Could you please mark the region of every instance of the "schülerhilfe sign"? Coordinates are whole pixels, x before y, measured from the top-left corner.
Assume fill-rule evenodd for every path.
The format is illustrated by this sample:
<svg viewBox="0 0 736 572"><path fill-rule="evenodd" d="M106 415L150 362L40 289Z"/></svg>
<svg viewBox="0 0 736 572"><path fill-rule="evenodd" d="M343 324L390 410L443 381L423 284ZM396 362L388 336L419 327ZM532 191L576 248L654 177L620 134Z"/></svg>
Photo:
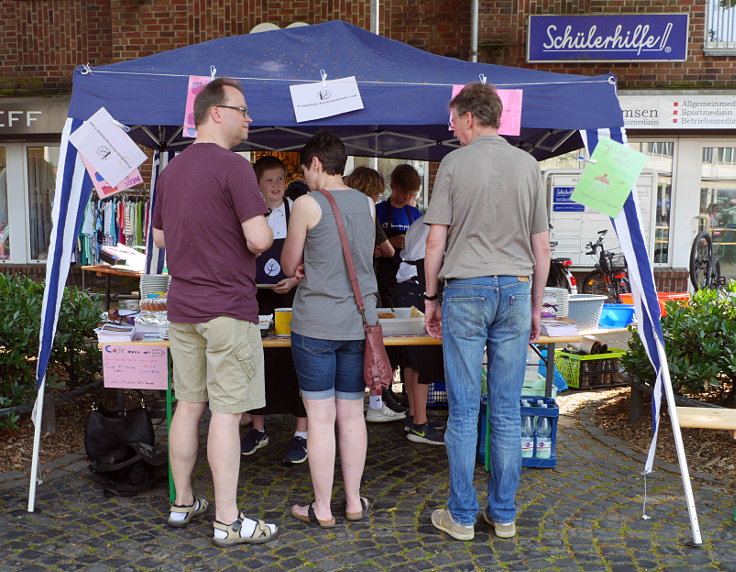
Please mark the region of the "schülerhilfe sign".
<svg viewBox="0 0 736 572"><path fill-rule="evenodd" d="M688 14L629 14L624 15L576 16L555 15L549 16L530 16L527 49L527 62L571 61L685 61L687 56Z"/></svg>

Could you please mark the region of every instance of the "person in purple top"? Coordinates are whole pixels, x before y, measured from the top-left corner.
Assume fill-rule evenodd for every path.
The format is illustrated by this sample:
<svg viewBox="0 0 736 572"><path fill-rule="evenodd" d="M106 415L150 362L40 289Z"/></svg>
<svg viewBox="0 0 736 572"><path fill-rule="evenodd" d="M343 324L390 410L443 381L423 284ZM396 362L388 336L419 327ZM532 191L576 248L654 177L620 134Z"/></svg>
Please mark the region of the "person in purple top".
<svg viewBox="0 0 736 572"><path fill-rule="evenodd" d="M168 296L169 331L177 405L169 433L171 466L177 499L170 510L167 525L180 529L207 510L208 501L193 494L191 476L197 457L199 421L208 403L211 413L207 451L213 479L216 505L213 544L222 547L243 543L262 543L273 539L279 530L275 525L245 517L236 500L240 460L239 421L242 412L265 406L263 354L259 331L255 281L256 257L271 246L274 237L265 217L268 211L249 161L230 151L247 138L250 119L239 82L221 77L211 82L198 94L193 108L198 137L183 153L171 161L158 180L153 222L153 237L158 248L166 248L168 269L172 278Z"/></svg>

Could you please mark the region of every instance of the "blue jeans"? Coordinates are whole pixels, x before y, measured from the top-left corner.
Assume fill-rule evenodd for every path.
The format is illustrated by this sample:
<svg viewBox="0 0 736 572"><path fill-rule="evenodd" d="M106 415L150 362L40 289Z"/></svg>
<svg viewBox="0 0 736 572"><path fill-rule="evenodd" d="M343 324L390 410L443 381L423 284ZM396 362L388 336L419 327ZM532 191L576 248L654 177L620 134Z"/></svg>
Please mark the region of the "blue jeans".
<svg viewBox="0 0 736 572"><path fill-rule="evenodd" d="M518 487L521 471L520 428L520 398L524 375L528 340L531 326L531 304L530 283L513 276L490 276L478 278L451 280L446 286L442 306L443 347L449 416L445 439L450 471L450 489L448 507L455 522L467 526L474 525L479 507L473 480L476 459L481 371L484 349L488 351L488 401L491 419L490 456L490 471L488 477L488 496L489 514L496 522L507 523L513 521L516 515L514 498Z"/></svg>
<svg viewBox="0 0 736 572"><path fill-rule="evenodd" d="M364 350L365 340L326 340L304 336L291 331L292 356L297 375L301 396L306 399L328 399L332 398L353 400L364 399L365 382L363 376Z"/></svg>

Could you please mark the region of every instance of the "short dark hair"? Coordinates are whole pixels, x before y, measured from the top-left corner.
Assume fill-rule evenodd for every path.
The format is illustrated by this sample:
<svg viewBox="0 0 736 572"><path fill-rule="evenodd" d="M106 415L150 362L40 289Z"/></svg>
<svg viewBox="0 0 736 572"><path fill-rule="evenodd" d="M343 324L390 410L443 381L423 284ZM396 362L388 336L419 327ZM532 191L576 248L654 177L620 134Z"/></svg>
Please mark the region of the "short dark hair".
<svg viewBox="0 0 736 572"><path fill-rule="evenodd" d="M374 200L385 191L385 183L380 173L373 169L363 166L359 166L354 169L351 174L344 178L344 183L352 188L360 191Z"/></svg>
<svg viewBox="0 0 736 572"><path fill-rule="evenodd" d="M322 164L324 171L329 175L342 175L347 158L345 147L341 139L331 132L322 129L309 140L300 153L300 164L309 167L313 157L317 157Z"/></svg>
<svg viewBox="0 0 736 572"><path fill-rule="evenodd" d="M402 164L393 169L391 176L391 185L397 187L401 190L406 192L419 191L421 187L422 181L420 176L415 168L408 164Z"/></svg>
<svg viewBox="0 0 736 572"><path fill-rule="evenodd" d="M499 128L503 106L500 98L495 88L490 84L483 84L476 82L466 85L452 100L448 106L454 107L459 116L469 111L478 122L482 126Z"/></svg>
<svg viewBox="0 0 736 572"><path fill-rule="evenodd" d="M270 155L266 155L257 160L253 166L258 181L260 182L262 176L265 171L270 169L281 168L286 176L287 169L284 163L277 157Z"/></svg>
<svg viewBox="0 0 736 572"><path fill-rule="evenodd" d="M194 120L195 126L199 126L205 120L207 112L210 108L224 103L226 96L224 88L226 86L232 87L242 92L241 84L237 80L229 78L218 78L207 84L197 95L194 104Z"/></svg>

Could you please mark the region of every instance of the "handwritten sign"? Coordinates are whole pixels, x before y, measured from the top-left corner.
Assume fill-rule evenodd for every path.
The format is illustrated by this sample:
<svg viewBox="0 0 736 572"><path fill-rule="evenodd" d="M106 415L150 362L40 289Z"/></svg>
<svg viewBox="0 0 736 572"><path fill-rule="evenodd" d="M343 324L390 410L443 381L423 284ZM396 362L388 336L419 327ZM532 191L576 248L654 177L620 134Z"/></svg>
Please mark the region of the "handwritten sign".
<svg viewBox="0 0 736 572"><path fill-rule="evenodd" d="M166 346L146 345L135 346L129 345L106 344L102 346L104 384L105 388L125 388L155 390L166 390L168 386L168 362Z"/></svg>
<svg viewBox="0 0 736 572"><path fill-rule="evenodd" d="M571 198L575 202L580 203L607 215L615 218L620 212L647 160L647 156L624 145L607 138L601 138L598 143L576 186Z"/></svg>
<svg viewBox="0 0 736 572"><path fill-rule="evenodd" d="M515 89L496 89L503 106L498 133L500 135L518 136L520 134L523 90ZM466 86L462 85L453 85L451 98L454 98Z"/></svg>

